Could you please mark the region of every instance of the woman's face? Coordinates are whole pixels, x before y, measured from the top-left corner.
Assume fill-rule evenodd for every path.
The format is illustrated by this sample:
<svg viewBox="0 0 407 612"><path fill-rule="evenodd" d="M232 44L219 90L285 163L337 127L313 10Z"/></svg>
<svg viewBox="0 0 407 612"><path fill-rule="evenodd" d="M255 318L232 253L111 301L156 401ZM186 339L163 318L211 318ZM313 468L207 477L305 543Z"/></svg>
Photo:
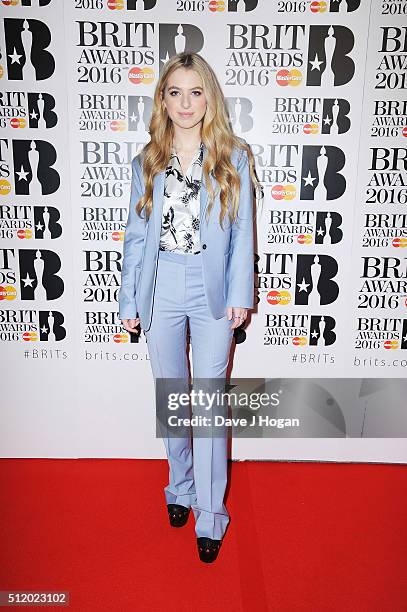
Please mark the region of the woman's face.
<svg viewBox="0 0 407 612"><path fill-rule="evenodd" d="M178 68L172 73L167 82L163 97L163 103L168 113L174 124L180 128L185 129L193 128L202 121L206 111L207 103L202 85L202 81L198 73L192 69Z"/></svg>

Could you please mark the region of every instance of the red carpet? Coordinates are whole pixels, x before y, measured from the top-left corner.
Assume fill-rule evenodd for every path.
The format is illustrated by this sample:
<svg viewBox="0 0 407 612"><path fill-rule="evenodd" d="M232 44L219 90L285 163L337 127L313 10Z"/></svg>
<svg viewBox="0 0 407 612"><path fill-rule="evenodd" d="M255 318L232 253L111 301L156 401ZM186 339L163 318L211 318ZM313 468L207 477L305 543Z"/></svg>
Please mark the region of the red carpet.
<svg viewBox="0 0 407 612"><path fill-rule="evenodd" d="M231 519L218 559L211 566L199 562L191 513L187 527L176 529L169 526L162 487L167 483L167 462L155 460L8 460L1 460L0 505L1 553L0 590L63 590L71 593L70 611L131 611L199 612L204 610L247 611L399 612L407 610L407 468L400 465L258 462L233 463L226 502Z"/></svg>

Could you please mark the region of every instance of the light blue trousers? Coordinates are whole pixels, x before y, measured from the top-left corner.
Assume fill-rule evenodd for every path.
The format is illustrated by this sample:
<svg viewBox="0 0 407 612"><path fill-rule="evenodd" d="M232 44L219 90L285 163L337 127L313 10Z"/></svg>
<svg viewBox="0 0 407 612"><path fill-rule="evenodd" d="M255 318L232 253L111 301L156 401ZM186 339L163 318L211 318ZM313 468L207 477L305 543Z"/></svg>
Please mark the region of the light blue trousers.
<svg viewBox="0 0 407 612"><path fill-rule="evenodd" d="M225 378L233 332L226 314L222 319L215 320L209 311L205 295L202 274L202 254L190 255L159 251L151 327L145 334L154 379L188 379L188 362L186 349L188 321L192 354L192 379ZM196 437L163 437L169 464L169 483L164 489L166 503L177 503L193 509L196 537L208 537L214 539L222 539L229 520L229 515L223 502L227 480L227 431L224 436Z"/></svg>

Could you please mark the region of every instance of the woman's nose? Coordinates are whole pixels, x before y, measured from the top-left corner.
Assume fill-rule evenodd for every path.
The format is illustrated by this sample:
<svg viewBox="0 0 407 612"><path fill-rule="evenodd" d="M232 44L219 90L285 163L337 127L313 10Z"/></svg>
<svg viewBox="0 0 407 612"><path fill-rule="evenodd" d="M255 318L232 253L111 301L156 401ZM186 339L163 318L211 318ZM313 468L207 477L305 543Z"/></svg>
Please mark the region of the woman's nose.
<svg viewBox="0 0 407 612"><path fill-rule="evenodd" d="M186 109L190 107L191 104L189 98L183 96L181 102L182 107Z"/></svg>

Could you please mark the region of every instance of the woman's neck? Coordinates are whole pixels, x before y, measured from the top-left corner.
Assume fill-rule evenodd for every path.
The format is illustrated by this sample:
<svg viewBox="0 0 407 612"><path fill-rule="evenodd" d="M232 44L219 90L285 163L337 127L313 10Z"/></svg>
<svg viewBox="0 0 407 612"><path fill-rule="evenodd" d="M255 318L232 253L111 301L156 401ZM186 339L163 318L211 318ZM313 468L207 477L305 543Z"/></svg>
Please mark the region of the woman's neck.
<svg viewBox="0 0 407 612"><path fill-rule="evenodd" d="M173 138L173 145L176 150L182 153L186 153L186 154L194 152L197 149L201 142L201 136L200 132L195 131L195 133L184 133L180 134L178 133L174 133Z"/></svg>

